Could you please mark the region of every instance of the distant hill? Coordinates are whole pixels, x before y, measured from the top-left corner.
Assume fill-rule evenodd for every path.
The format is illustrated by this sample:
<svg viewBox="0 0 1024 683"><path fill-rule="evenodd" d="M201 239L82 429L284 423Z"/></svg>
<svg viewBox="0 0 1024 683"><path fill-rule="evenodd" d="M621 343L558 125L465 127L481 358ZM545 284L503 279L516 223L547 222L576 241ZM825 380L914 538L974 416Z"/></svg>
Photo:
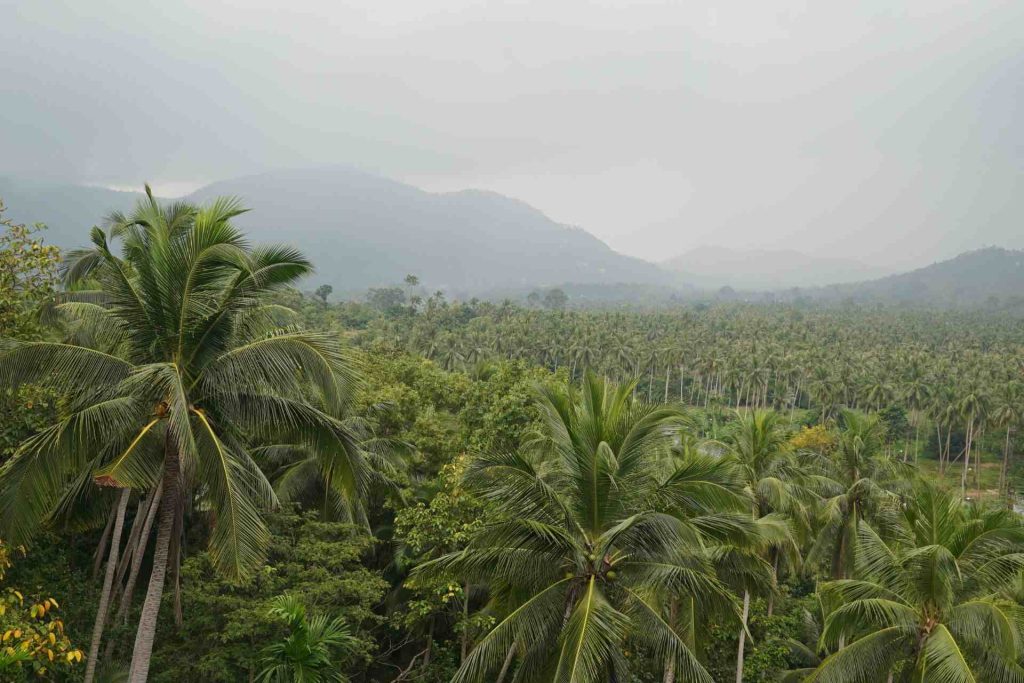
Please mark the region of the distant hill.
<svg viewBox="0 0 1024 683"><path fill-rule="evenodd" d="M115 210L126 210L133 206L142 193L124 192L96 187L28 180L0 175L0 197L7 206L6 216L16 222L30 224L41 222L47 225L48 229L44 236L47 242L66 248L80 246L88 241L88 229L101 222L104 216Z"/></svg>
<svg viewBox="0 0 1024 683"><path fill-rule="evenodd" d="M412 272L428 290L444 289L455 295L524 298L530 290L562 286L575 304L663 306L704 298L727 299L774 300L812 299L825 304L852 302L934 306L972 306L1024 298L1024 252L988 247L910 272L882 277L868 266L844 259L811 257L794 251L738 250L704 247L657 265L617 253L585 230L556 223L530 205L495 193L469 190L451 193L429 193L409 185L346 168L333 167L275 172L213 183L189 196L201 202L222 194L239 195L252 210L237 220L253 242L288 242L301 248L318 266L310 284L330 283L338 294L362 293L366 288L395 284ZM113 209L129 209L141 194L92 187L0 177L0 196L8 206L7 216L19 222L48 224L47 241L66 248L85 244L89 229Z"/></svg>
<svg viewBox="0 0 1024 683"><path fill-rule="evenodd" d="M775 290L793 287L812 287L840 282L859 281L889 274L884 270L847 259L810 256L794 250L744 250L705 246L696 248L661 263L662 267L678 275L680 279L698 287L716 289L725 286L740 290Z"/></svg>
<svg viewBox="0 0 1024 683"><path fill-rule="evenodd" d="M425 287L469 294L499 288L545 287L570 283L599 284L632 283L658 285L670 284L674 278L649 262L621 255L584 230L554 222L538 210L522 202L495 193L470 190L451 193L429 193L409 185L346 168L332 167L274 172L212 183L189 197L200 202L219 195L238 195L253 210L237 220L254 242L286 241L299 247L312 258L317 268L314 282L331 284L338 293L397 283L410 273L418 275ZM134 195L96 188L34 184L0 179L0 196L9 204L11 217L26 222L43 221L51 226L50 241L62 246L75 246L86 240L87 229L113 208L125 208L133 203Z"/></svg>
<svg viewBox="0 0 1024 683"><path fill-rule="evenodd" d="M827 286L813 290L804 290L800 294L824 301L851 301L861 303L882 303L961 307L1024 301L1024 250L1012 250L996 247L990 247L964 253L954 258L912 271L865 282Z"/></svg>

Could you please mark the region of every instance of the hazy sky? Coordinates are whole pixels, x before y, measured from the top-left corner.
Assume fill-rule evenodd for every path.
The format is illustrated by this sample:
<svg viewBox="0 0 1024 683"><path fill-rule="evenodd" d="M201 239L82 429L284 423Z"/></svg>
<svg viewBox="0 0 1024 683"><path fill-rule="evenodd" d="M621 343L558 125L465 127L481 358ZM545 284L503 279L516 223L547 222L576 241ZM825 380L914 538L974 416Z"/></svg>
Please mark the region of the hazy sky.
<svg viewBox="0 0 1024 683"><path fill-rule="evenodd" d="M782 247L854 257L877 265L915 264L989 243L1024 248L1024 2L1017 0L724 1L484 2L476 0L163 0L0 0L0 172L136 188L146 178L166 195L209 181L281 166L350 163L435 190L483 187L524 199L557 220L582 226L624 252L657 260L698 245Z"/></svg>

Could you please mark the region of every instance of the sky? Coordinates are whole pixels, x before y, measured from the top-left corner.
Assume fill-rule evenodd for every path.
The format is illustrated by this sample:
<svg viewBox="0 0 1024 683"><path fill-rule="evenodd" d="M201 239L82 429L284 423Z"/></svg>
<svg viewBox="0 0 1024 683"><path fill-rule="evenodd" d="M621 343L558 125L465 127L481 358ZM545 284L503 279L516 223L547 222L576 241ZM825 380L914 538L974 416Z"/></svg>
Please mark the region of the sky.
<svg viewBox="0 0 1024 683"><path fill-rule="evenodd" d="M350 164L439 192L482 187L522 199L561 222L580 226L628 254L659 261L698 246L796 250L892 267L918 265L984 245L1024 247L1024 6L1020 0L667 1L281 0L0 0L0 173L126 188L148 181L164 196L187 192L207 182L278 168L325 164Z"/></svg>

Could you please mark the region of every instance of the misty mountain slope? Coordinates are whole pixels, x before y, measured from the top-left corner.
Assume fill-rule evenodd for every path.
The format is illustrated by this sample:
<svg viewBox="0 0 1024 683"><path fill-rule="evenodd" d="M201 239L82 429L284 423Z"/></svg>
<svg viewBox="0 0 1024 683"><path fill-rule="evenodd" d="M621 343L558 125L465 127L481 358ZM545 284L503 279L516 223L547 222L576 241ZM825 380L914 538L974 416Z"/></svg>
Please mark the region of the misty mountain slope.
<svg viewBox="0 0 1024 683"><path fill-rule="evenodd" d="M696 248L661 263L662 267L679 275L681 279L698 287L717 288L728 285L736 289L770 290L798 287L820 286L839 282L858 281L878 277L887 273L881 269L848 259L810 256L794 250L732 249L721 247L704 246Z"/></svg>
<svg viewBox="0 0 1024 683"><path fill-rule="evenodd" d="M829 286L803 293L824 300L851 300L861 302L878 302L943 306L972 306L988 302L993 297L1000 299L1024 296L1024 251L992 247L962 253L956 257L912 271L865 282Z"/></svg>
<svg viewBox="0 0 1024 683"><path fill-rule="evenodd" d="M142 194L88 186L33 181L7 176L0 176L0 197L8 207L4 215L18 223L32 224L45 223L49 229L42 235L46 241L64 248L80 246L88 242L90 227L101 223L104 217L112 211L130 209Z"/></svg>
<svg viewBox="0 0 1024 683"><path fill-rule="evenodd" d="M340 293L396 283L410 273L418 275L425 286L469 294L497 288L545 287L566 283L599 284L629 283L666 285L675 279L649 262L621 255L584 230L556 223L528 204L491 192L470 190L451 193L429 193L403 183L346 168L333 167L273 172L211 183L188 197L201 203L219 195L238 195L251 210L236 221L253 242L287 242L301 248L313 261L317 269L313 282L331 284ZM90 187L26 182L0 179L0 195L10 207L9 216L23 222L46 222L51 228L46 238L62 247L80 246L88 240L88 229L113 209L128 209L140 195Z"/></svg>
<svg viewBox="0 0 1024 683"><path fill-rule="evenodd" d="M295 244L311 256L317 267L316 281L330 284L342 291L398 282L408 273L417 274L426 286L470 293L496 287L557 285L563 283L665 282L669 279L652 264L618 254L586 231L558 224L525 203L491 192L471 191L437 194L384 178L344 168L319 168L275 172L214 183L191 195L200 202L222 194L238 195L252 211L237 220L254 241L280 240Z"/></svg>

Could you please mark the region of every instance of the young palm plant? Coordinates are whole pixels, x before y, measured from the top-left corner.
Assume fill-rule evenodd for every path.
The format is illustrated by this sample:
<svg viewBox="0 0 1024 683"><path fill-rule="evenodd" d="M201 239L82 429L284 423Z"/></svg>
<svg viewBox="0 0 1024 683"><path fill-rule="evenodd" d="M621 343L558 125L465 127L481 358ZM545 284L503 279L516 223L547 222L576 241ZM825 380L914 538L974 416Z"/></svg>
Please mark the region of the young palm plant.
<svg viewBox="0 0 1024 683"><path fill-rule="evenodd" d="M276 597L268 614L285 623L288 629L287 637L266 647L263 652L264 668L256 679L261 683L343 683L348 680L341 671L337 661L337 654L351 648L355 641L343 621L318 614L308 617L304 606L293 596L287 594Z"/></svg>
<svg viewBox="0 0 1024 683"><path fill-rule="evenodd" d="M98 227L91 232L92 248L71 253L65 275L69 290L61 296L55 312L75 331L66 342L10 343L0 355L0 385L7 389L32 382L63 394L63 419L26 441L0 474L0 535L17 543L28 539L55 508L67 503L69 492L91 480L102 486L161 491L150 580L137 629L130 676L133 682L147 679L158 613L168 569L175 567L186 505L207 513L212 524L208 547L217 568L229 577L243 579L262 563L269 536L260 512L277 502L272 488L251 457L250 446L271 443L300 443L318 451L336 449L342 454L336 475L344 494L356 500L368 485L367 467L344 424L331 415L346 383L354 381L353 363L334 337L277 325L278 311L266 298L312 271L309 262L293 249L280 246L250 248L230 221L245 210L233 199L219 199L202 208L183 203L161 205L148 193L130 216L113 215L109 235ZM115 255L111 240L120 243L120 255Z"/></svg>
<svg viewBox="0 0 1024 683"><path fill-rule="evenodd" d="M632 400L633 383L615 387L587 372L580 393L571 387L541 390L539 403L544 417L543 430L518 453L478 456L466 471L467 484L511 514L477 533L466 550L440 558L423 568L440 567L497 591L523 591L528 595L479 642L458 671L455 682L491 680L514 651L519 656L514 681L560 681L579 683L626 679L627 661L623 653L629 641L651 654L657 666L669 661L684 681L711 681L692 646L697 634L665 620L661 598L674 595L699 614L716 613L737 616L736 599L716 577L706 546L722 539L744 539L752 533L753 521L741 512L748 505L736 467L729 461L698 455L673 463L670 448L683 424L682 414L671 408L643 405Z"/></svg>
<svg viewBox="0 0 1024 683"><path fill-rule="evenodd" d="M920 485L904 510L907 538L885 543L868 524L861 524L857 578L840 580L820 585L823 600L841 603L828 616L821 637L822 649L836 652L825 659L808 680L818 683L891 680L938 681L953 683L983 681L998 683L1021 680L1024 670L1019 663L1024 627L1024 608L999 594L1020 575L1024 565L1024 528L1015 513L999 509L983 510L962 504L955 495L928 483ZM847 646L834 651L844 639Z"/></svg>

